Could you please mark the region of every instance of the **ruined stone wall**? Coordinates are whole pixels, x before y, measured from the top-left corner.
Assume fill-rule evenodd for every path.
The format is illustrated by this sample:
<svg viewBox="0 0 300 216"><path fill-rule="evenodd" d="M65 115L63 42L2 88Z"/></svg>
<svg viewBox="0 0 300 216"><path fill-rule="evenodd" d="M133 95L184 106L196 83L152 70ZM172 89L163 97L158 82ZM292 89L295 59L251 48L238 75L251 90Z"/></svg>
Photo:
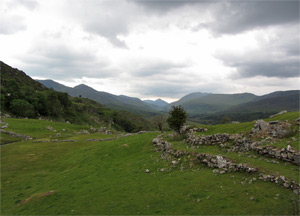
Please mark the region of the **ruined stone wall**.
<svg viewBox="0 0 300 216"><path fill-rule="evenodd" d="M195 146L202 145L218 145L223 144L231 139L232 139L230 135L225 133L226 134L216 134L205 136L196 136L192 133L188 133L190 134L187 134L186 142L191 145Z"/></svg>

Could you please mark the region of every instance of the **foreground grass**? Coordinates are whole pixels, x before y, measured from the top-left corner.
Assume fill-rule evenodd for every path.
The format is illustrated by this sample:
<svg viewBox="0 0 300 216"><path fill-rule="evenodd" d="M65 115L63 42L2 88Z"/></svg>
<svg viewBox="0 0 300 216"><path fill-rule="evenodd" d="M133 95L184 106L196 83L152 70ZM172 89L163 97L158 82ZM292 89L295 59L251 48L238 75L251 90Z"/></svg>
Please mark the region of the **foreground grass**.
<svg viewBox="0 0 300 216"><path fill-rule="evenodd" d="M87 138L105 138L115 136L98 134L82 135L75 134L79 130L85 129L88 127L60 123L29 120L28 125L31 129L23 126L27 120L17 120L9 119L9 129L16 132L32 136L38 139L51 139L53 132L45 130L45 126L51 126L57 131L65 129L69 132L68 136L78 141L73 143L53 142L34 143L33 141L23 141L10 144L1 147L1 181L2 187L1 202L1 215L96 215L107 214L112 215L127 214L160 215L164 214L173 215L203 214L236 215L246 214L251 215L271 214L276 215L293 215L293 202L298 197L291 191L268 182L256 181L249 185L248 181L254 176L241 173L215 175L210 168L200 165L189 167L188 160L173 167L169 161L160 159L160 153L154 151L152 140L158 133L141 134L103 142L87 142ZM52 195L44 196L48 191L56 191ZM217 149L205 149L213 152L220 151ZM288 171L291 171L283 166L279 168ZM237 157L242 161L247 157ZM144 173L146 169L150 170L149 174ZM161 167L167 170L161 173ZM27 201L20 205L23 200Z"/></svg>

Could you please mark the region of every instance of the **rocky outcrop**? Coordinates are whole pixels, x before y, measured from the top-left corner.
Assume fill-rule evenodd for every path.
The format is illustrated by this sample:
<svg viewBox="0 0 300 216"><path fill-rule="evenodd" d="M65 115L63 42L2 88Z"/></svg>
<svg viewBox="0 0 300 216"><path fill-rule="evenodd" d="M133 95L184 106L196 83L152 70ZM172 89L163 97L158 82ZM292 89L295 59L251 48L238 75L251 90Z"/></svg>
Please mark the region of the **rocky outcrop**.
<svg viewBox="0 0 300 216"><path fill-rule="evenodd" d="M287 122L283 122L277 121L266 122L263 120L257 120L254 125L254 126L251 130L251 135L262 136L269 136L275 138L282 138L286 136L290 133L291 124Z"/></svg>

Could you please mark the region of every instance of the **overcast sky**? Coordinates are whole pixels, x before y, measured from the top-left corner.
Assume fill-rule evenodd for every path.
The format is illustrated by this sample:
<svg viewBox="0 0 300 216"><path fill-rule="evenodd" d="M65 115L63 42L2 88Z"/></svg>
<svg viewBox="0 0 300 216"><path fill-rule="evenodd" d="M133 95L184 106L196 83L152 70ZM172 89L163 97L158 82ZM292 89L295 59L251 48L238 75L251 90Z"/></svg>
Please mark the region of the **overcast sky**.
<svg viewBox="0 0 300 216"><path fill-rule="evenodd" d="M171 101L193 92L228 93L239 93L248 92L260 95L280 90L299 89L299 1L241 1L194 1L126 0L0 0L0 59L11 66L22 70L33 78L51 79L72 87L83 83L101 91L148 99L162 98Z"/></svg>

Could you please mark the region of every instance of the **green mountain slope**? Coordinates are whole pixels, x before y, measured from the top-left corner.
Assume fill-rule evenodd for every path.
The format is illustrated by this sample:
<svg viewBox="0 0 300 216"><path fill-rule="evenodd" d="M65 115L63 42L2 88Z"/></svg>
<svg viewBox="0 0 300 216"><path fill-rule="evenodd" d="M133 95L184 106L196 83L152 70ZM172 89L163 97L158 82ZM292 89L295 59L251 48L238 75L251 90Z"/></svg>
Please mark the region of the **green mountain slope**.
<svg viewBox="0 0 300 216"><path fill-rule="evenodd" d="M225 110L233 106L254 100L257 96L254 95L249 93L235 94L208 94L204 95L203 93L194 93L193 95L184 97L180 100L174 103L170 104L170 106L168 107L175 105L181 105L186 109L188 113L192 114L213 113Z"/></svg>
<svg viewBox="0 0 300 216"><path fill-rule="evenodd" d="M67 121L79 124L89 124L93 125L102 124L103 126L112 125L115 129L122 130L129 132L133 132L141 130L147 130L150 128L150 124L140 116L124 111L118 111L112 110L92 100L84 98L69 97L67 93L59 92L46 88L45 86L28 76L22 71L13 68L2 62L1 62L1 112L5 112L17 117L25 117L34 118L43 117L56 120ZM56 85L57 88L69 90L62 85Z"/></svg>
<svg viewBox="0 0 300 216"><path fill-rule="evenodd" d="M60 84L51 80L37 80L48 88L53 88L54 90L68 93L71 96L76 96L76 97L80 96L91 99L109 107L114 109L123 110L129 111L141 115L146 116L152 116L156 114L156 113L162 109L158 106L148 104L144 102L137 98L122 95L118 96L105 92L96 90L88 86L83 84L76 86L73 88L68 87Z"/></svg>
<svg viewBox="0 0 300 216"><path fill-rule="evenodd" d="M275 92L265 95L258 97L254 100L250 102L242 104L233 107L228 111L231 112L265 112L263 111L278 112L284 110L291 111L295 111L299 110L300 95L300 91L298 90L293 90L291 91L281 91Z"/></svg>
<svg viewBox="0 0 300 216"><path fill-rule="evenodd" d="M274 92L266 95L260 96L249 102L230 107L229 109L214 113L198 114L194 114L190 115L190 120L200 122L206 124L217 124L221 123L224 118L228 118L232 121L238 121L242 122L251 121L257 119L268 118L269 116L279 112L283 110L292 111L300 111L299 103L300 104L300 90L293 90L291 91L284 91Z"/></svg>

